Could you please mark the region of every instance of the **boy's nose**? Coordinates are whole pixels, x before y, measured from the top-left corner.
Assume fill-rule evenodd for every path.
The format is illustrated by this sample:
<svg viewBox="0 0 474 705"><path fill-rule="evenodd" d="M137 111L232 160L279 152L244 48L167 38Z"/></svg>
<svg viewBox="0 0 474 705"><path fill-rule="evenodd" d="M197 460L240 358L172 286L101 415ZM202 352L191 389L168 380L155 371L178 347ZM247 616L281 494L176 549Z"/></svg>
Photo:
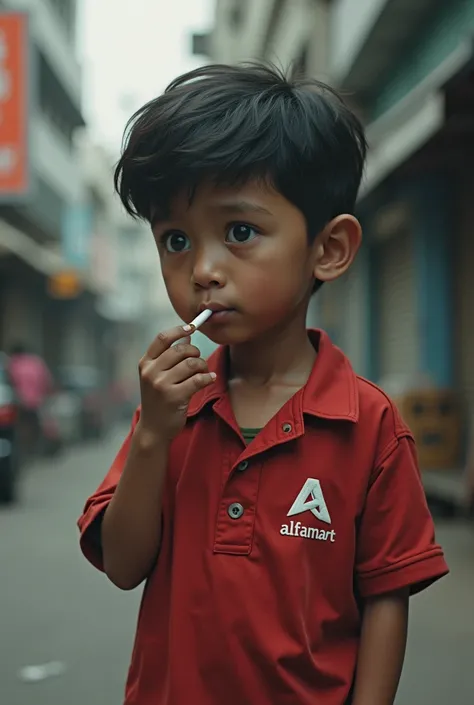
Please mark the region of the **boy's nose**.
<svg viewBox="0 0 474 705"><path fill-rule="evenodd" d="M195 287L203 289L214 288L222 288L226 282L226 276L222 266L212 257L207 254L202 254L195 259L192 276L192 282Z"/></svg>

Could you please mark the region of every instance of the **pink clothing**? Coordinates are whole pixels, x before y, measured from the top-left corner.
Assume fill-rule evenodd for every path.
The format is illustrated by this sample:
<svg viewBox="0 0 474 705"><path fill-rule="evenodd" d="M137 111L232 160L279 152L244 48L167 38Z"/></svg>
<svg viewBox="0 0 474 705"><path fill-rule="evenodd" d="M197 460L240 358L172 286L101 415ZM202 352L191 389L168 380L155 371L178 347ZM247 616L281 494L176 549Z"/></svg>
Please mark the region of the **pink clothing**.
<svg viewBox="0 0 474 705"><path fill-rule="evenodd" d="M50 392L52 387L52 382L51 377L46 365L40 357L32 354L18 354L13 356L10 361L9 370L10 377L21 404L26 408L33 410L39 409Z"/></svg>

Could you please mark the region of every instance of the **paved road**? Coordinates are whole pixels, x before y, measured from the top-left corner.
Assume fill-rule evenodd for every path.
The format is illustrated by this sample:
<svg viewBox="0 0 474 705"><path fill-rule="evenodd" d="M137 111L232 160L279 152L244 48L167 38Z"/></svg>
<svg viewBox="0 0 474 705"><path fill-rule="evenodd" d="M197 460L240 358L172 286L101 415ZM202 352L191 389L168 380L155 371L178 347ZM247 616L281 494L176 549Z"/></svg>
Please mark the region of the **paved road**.
<svg viewBox="0 0 474 705"><path fill-rule="evenodd" d="M0 509L0 705L120 705L138 604L139 594L122 594L85 563L79 553L74 522L89 491L97 485L119 442L118 432L99 448L92 446L57 461L31 469L25 480L23 504L12 510ZM474 528L456 524L445 524L439 527L439 538L445 547L453 574L413 601L409 651L398 705L474 705ZM68 666L64 675L35 684L26 684L17 679L17 672L23 665L38 664L60 659Z"/></svg>

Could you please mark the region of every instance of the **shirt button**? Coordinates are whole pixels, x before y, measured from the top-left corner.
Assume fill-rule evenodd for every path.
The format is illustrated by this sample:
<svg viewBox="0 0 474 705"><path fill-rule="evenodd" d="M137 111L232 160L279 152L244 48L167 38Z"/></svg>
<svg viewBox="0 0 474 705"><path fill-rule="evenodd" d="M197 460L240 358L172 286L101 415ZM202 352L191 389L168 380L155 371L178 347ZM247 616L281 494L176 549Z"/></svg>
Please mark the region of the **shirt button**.
<svg viewBox="0 0 474 705"><path fill-rule="evenodd" d="M236 520L242 517L244 510L243 506L239 503L232 503L228 508L228 514L230 518Z"/></svg>
<svg viewBox="0 0 474 705"><path fill-rule="evenodd" d="M292 425L289 423L286 423L282 424L282 429L284 433L290 433L292 430Z"/></svg>
<svg viewBox="0 0 474 705"><path fill-rule="evenodd" d="M239 472L243 472L244 471L248 468L249 464L249 463L246 459L238 464L237 469Z"/></svg>

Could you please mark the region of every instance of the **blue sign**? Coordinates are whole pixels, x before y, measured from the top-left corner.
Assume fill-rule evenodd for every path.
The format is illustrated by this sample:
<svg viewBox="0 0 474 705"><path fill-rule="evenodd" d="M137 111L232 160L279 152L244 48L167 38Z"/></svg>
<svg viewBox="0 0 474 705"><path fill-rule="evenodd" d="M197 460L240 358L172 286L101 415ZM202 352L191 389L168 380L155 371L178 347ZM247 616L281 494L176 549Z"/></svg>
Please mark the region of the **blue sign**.
<svg viewBox="0 0 474 705"><path fill-rule="evenodd" d="M63 213L62 224L62 255L68 265L77 270L83 270L88 268L90 264L92 233L94 219L93 216L93 209L91 204L75 204L66 206Z"/></svg>

